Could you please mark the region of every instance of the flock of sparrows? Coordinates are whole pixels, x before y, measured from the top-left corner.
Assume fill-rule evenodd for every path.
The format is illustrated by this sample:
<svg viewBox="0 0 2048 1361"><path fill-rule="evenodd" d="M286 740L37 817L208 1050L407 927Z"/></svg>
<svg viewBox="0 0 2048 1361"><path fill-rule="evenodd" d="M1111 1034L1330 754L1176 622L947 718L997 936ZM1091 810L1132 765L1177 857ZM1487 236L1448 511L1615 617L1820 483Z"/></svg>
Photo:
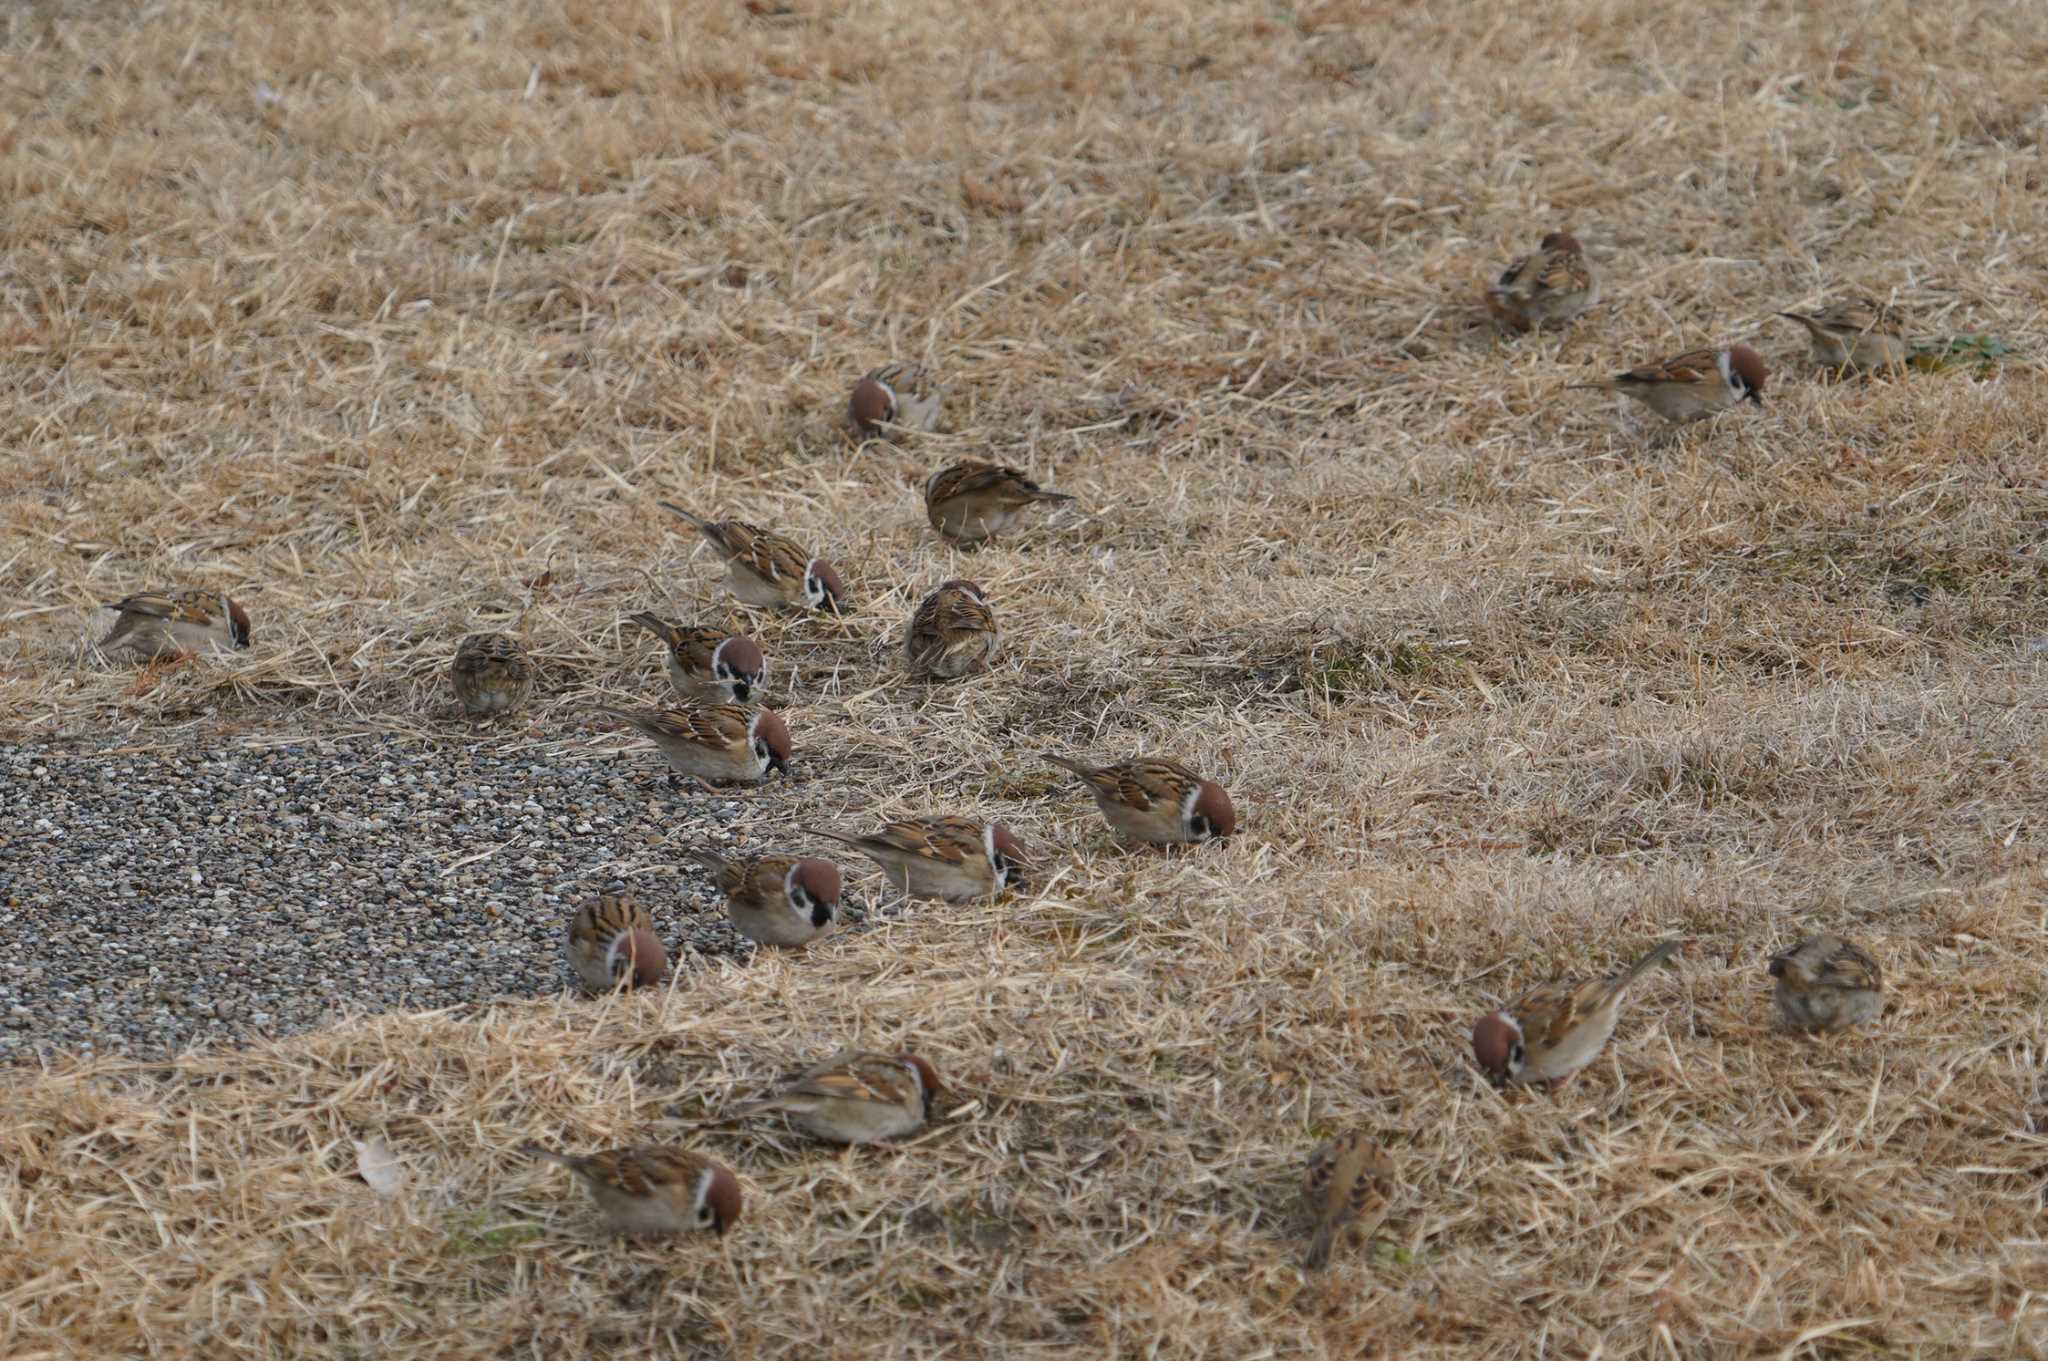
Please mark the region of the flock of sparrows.
<svg viewBox="0 0 2048 1361"><path fill-rule="evenodd" d="M760 645L745 635L642 613L628 619L660 641L679 706L599 710L643 734L678 775L703 783L756 783L790 768L793 738L781 715L759 703L768 668ZM1627 990L1680 948L1672 939L1610 977L1547 982L1475 1022L1470 1042L1478 1068L1496 1084L1559 1084L1592 1063L1613 1035ZM917 1054L846 1053L806 1071L770 1095L737 1107L734 1118L777 1112L816 1138L851 1145L902 1137L923 1129L943 1088L933 1064ZM576 1157L528 1147L577 1175L612 1228L629 1234L729 1229L742 1213L742 1187L732 1170L688 1148L643 1145ZM1023 846L1004 824L955 814L892 821L870 832L812 826L810 833L862 852L904 895L966 902L1018 886L1030 866ZM1237 816L1226 789L1173 760L1151 755L1103 765L1045 755L1085 783L1112 831L1132 842L1162 845L1204 842L1234 834ZM736 932L758 945L802 949L840 926L843 871L830 858L782 853L730 856L692 852L712 874ZM842 612L852 607L835 565L786 537L736 519L716 521L661 503L696 529L725 564L730 592L749 607ZM1875 1018L1885 1006L1879 965L1854 944L1821 934L1769 959L1777 1009L1792 1029L1839 1031ZM1387 1214L1396 1173L1384 1148L1355 1129L1318 1147L1309 1159L1302 1200L1313 1235L1307 1264L1321 1267L1346 1231L1374 1228ZM1762 400L1764 363L1749 346L1692 351L1586 385L1629 395L1676 423ZM250 645L248 615L226 595L192 590L133 594L111 606L119 615L101 650L153 659ZM579 907L566 931L569 968L586 991L647 987L667 981L668 955L648 911L629 895L600 895ZM1567 323L1600 300L1600 282L1575 238L1560 231L1506 269L1484 297L1495 321L1518 334ZM1032 507L1069 501L1011 468L970 460L937 470L924 485L929 524L950 541L973 544L1010 531ZM918 679L951 680L988 668L1002 638L985 592L971 581L942 582L917 605L906 632L904 666ZM475 633L458 644L449 679L463 713L478 720L512 714L532 696L536 673L524 646L508 633ZM1897 366L1908 354L1896 313L1861 298L1810 315L1783 313L1809 330L1815 359L1839 369ZM918 365L897 363L870 372L853 387L846 412L859 437L934 430L943 394Z"/></svg>

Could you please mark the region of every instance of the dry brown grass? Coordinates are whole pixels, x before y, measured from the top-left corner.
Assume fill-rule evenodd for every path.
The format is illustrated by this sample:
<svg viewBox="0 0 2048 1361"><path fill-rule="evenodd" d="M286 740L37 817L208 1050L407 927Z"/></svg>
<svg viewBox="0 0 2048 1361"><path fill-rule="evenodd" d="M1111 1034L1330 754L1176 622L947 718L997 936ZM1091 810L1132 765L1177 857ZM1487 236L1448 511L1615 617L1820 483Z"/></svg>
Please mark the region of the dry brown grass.
<svg viewBox="0 0 2048 1361"><path fill-rule="evenodd" d="M847 622L761 625L810 781L759 798L761 838L811 819L954 807L1001 815L1059 853L1044 891L995 906L925 907L797 958L703 965L665 997L366 1020L241 1052L11 1075L0 1129L0 1353L10 1357L1037 1356L2040 1356L2048 1347L2042 1101L2048 623L2042 72L2048 36L2025 5L1886 1L1799 11L1562 0L1540 22L1494 5L1080 6L517 0L508 4L59 3L0 17L5 584L0 726L36 738L379 727L452 742L442 670L460 634L517 617L548 673L529 741L590 758L589 700L659 692L654 654L616 620L640 607L724 611L713 568L655 497L780 524L838 557L863 608ZM1556 1097L1492 1094L1463 1057L1468 1018L1554 969L1604 969L1670 931L1691 941L1681 967L1645 985L1608 1057ZM690 1128L806 1057L909 1038L954 1077L959 1110L907 1146L842 1154L766 1128ZM604 1243L564 1178L511 1150L689 1137L739 1168L753 1201L730 1239L647 1248ZM1167 748L1230 779L1247 827L1233 845L1170 858L1115 850L1082 794L1030 754ZM1693 344L1754 339L1779 374L1765 410L1654 445L1564 382ZM2018 351L1999 364L1837 386L1802 370L1797 329L1769 314L1846 286L1898 296L1930 336L1993 335ZM229 588L255 615L256 648L147 681L84 657L98 603L157 582ZM1382 1132L1407 1183L1385 1239L1306 1279L1288 1215L1308 1148L1349 1120ZM1896 980L1892 1011L1872 1034L1810 1044L1771 1027L1763 956L1815 924L1861 938ZM1555 224L1572 225L1607 275L1609 302L1565 338L1496 343L1475 304L1480 280ZM1021 461L1081 502L997 548L957 555L926 529L913 487L960 452ZM895 683L901 622L925 588L958 572L987 585L1011 639L993 677L927 692ZM946 436L855 451L834 427L850 379L891 354L929 359L954 385ZM355 1180L351 1138L387 1140L409 1177L388 1201Z"/></svg>

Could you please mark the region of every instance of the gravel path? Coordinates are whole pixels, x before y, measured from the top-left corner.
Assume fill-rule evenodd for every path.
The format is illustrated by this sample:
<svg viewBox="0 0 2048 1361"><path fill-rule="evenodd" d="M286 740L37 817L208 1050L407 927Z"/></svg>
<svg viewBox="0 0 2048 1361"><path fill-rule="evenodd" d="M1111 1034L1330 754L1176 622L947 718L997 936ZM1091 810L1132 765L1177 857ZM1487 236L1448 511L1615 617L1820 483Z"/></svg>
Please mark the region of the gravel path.
<svg viewBox="0 0 2048 1361"><path fill-rule="evenodd" d="M747 803L673 791L643 760L565 758L358 737L292 745L117 754L72 748L15 747L0 755L0 1063L52 1050L149 1056L257 1027L274 1033L311 1028L336 1009L429 1009L486 998L554 993L570 985L560 941L573 905L593 891L633 884L667 940L709 954L746 949L716 910L700 871L682 886L660 845L723 844Z"/></svg>

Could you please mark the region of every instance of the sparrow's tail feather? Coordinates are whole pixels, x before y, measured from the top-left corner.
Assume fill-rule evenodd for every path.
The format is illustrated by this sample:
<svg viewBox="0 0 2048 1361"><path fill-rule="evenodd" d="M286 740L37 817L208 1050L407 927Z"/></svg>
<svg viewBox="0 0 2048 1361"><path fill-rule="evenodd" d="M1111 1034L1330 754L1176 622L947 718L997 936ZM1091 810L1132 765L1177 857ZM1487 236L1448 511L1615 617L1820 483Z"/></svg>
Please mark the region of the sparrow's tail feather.
<svg viewBox="0 0 2048 1361"><path fill-rule="evenodd" d="M1796 321L1811 330L1818 331L1823 329L1814 318L1800 314L1779 311L1778 316Z"/></svg>
<svg viewBox="0 0 2048 1361"><path fill-rule="evenodd" d="M661 501L657 503L664 509L684 519L699 529L708 531L710 526L709 522L674 504L666 501Z"/></svg>
<svg viewBox="0 0 2048 1361"><path fill-rule="evenodd" d="M1618 380L1611 379L1602 381L1581 383L1566 384L1567 390L1579 389L1590 390L1613 390Z"/></svg>
<svg viewBox="0 0 2048 1361"><path fill-rule="evenodd" d="M581 1160L573 1156L551 1151L531 1142L520 1145L519 1152L567 1167L573 1170L579 1166Z"/></svg>
<svg viewBox="0 0 2048 1361"><path fill-rule="evenodd" d="M1678 952L1682 943L1676 938L1661 943L1629 967L1617 980L1617 990L1627 987Z"/></svg>
<svg viewBox="0 0 2048 1361"><path fill-rule="evenodd" d="M1338 1225L1326 1224L1319 1227L1312 1240L1305 1259L1306 1266L1312 1270L1319 1270L1326 1266L1330 1258Z"/></svg>
<svg viewBox="0 0 2048 1361"><path fill-rule="evenodd" d="M1064 769L1086 780L1093 773L1094 768L1083 763L1047 753L1040 753L1041 758Z"/></svg>
<svg viewBox="0 0 2048 1361"><path fill-rule="evenodd" d="M1066 502L1074 501L1075 497L1070 494L1041 490L1032 494L1032 499L1049 503Z"/></svg>
<svg viewBox="0 0 2048 1361"><path fill-rule="evenodd" d="M807 825L801 829L810 834L827 838L859 849L865 839L857 835L818 825Z"/></svg>
<svg viewBox="0 0 2048 1361"><path fill-rule="evenodd" d="M628 617L627 622L640 626L665 641L671 641L676 631L674 626L651 612L640 612Z"/></svg>

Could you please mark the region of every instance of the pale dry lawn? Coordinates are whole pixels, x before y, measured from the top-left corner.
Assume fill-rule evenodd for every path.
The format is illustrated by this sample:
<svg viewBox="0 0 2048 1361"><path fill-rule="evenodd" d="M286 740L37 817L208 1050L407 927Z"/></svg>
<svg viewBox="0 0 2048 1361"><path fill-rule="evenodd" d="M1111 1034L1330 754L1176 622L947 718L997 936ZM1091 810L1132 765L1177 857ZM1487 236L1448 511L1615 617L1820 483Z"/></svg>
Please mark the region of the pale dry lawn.
<svg viewBox="0 0 2048 1361"><path fill-rule="evenodd" d="M1535 6L577 2L162 3L18 5L0 19L5 588L0 727L18 738L181 742L378 728L414 734L421 762L453 742L538 743L569 761L620 760L589 704L662 693L655 653L618 619L640 607L724 618L719 573L657 497L778 525L837 557L861 606L846 622L756 620L810 780L759 795L753 836L792 843L801 822L955 808L1004 817L1046 851L1040 888L992 906L925 906L800 957L698 964L666 996L364 1020L235 1052L10 1074L0 1109L0 1355L42 1357L1984 1356L2048 1351L2042 1083L2048 629L2044 28L2025 4L1685 6L1590 0ZM953 1080L952 1115L906 1145L842 1153L767 1127L695 1126L778 1074L848 1044L919 1046ZM1557 1095L1494 1094L1466 1061L1469 1019L1553 972L1606 970L1672 932L1688 949L1640 989L1609 1055ZM752 1199L726 1241L607 1242L567 1180L514 1148L690 1140L737 1167ZM1244 833L1188 856L1126 853L1040 751L1171 750L1231 782ZM1767 406L1669 440L1565 383L1686 347L1742 337L1773 363ZM89 656L105 600L156 583L231 590L256 619L250 652L142 678ZM1351 1121L1384 1137L1405 1183L1385 1233L1308 1278L1290 1215L1307 1151ZM1985 360L1869 382L1824 382L1777 311L1851 288L1898 299L1930 342L1963 335ZM1894 980L1892 1010L1870 1033L1813 1043L1774 1028L1765 956L1820 925L1860 939ZM1567 336L1499 343L1481 323L1479 284L1555 225L1573 226L1608 279L1608 302ZM915 489L940 460L969 453L1021 463L1080 501L994 548L960 555L928 531ZM901 622L924 589L957 573L987 586L1010 637L993 676L931 691L898 682ZM442 670L461 633L517 627L548 673L532 723L479 737L450 720ZM835 424L852 378L891 355L928 360L953 387L944 435L856 450ZM352 1139L384 1140L406 1172L389 1199L359 1181Z"/></svg>

